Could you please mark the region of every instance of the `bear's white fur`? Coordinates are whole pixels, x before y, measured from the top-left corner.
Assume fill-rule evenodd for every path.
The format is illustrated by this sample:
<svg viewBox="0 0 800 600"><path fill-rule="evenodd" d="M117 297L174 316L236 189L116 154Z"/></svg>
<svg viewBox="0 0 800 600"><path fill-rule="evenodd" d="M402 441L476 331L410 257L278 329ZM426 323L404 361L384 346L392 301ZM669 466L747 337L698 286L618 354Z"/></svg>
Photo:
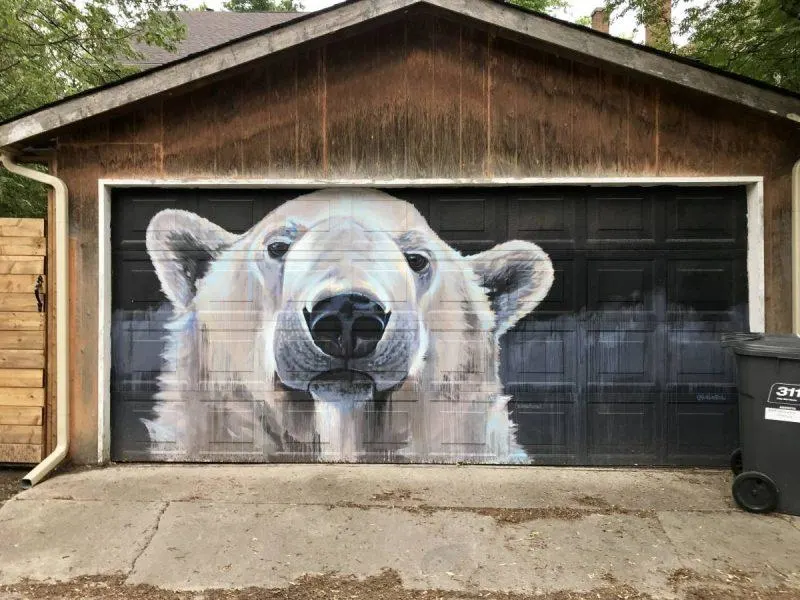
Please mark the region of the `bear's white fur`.
<svg viewBox="0 0 800 600"><path fill-rule="evenodd" d="M466 258L442 241L413 206L377 190L335 189L313 192L281 205L243 235L235 235L192 213L168 209L154 216L147 230L147 248L163 289L173 308L154 418L146 422L154 449L174 449L180 457L196 460L295 460L299 458L325 461L402 460L437 462L521 462L527 458L518 445L498 373L499 338L540 303L554 282L551 260L535 243L514 240ZM373 355L345 364L328 356L314 344L302 313L329 296L356 292L376 300L391 316ZM316 379L332 369L358 373L350 380L321 386ZM428 263L418 272L409 267L408 256L421 254ZM270 250L281 246L289 251L277 257Z"/></svg>

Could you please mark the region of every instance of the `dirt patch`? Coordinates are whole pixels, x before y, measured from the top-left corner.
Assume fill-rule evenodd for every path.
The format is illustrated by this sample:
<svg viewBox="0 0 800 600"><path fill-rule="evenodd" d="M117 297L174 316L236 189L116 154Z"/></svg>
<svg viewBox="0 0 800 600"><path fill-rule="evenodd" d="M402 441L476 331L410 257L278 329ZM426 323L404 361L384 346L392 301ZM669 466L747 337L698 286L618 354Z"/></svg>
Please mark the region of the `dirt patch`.
<svg viewBox="0 0 800 600"><path fill-rule="evenodd" d="M667 579L667 583L674 588L692 582L703 581L704 579L697 571L687 568L680 568L670 572Z"/></svg>
<svg viewBox="0 0 800 600"><path fill-rule="evenodd" d="M454 511L467 512L493 517L498 524L517 524L544 519L551 519L569 521L578 520L593 515L607 515L618 514L631 515L643 518L650 518L655 517L654 511L623 509L612 505L605 508L589 509L580 509L564 507L518 508L513 509L501 508L455 508Z"/></svg>
<svg viewBox="0 0 800 600"><path fill-rule="evenodd" d="M725 469L718 470L710 469L686 469L672 471L671 475L675 480L699 486L714 487L720 486L727 487L729 482L730 472Z"/></svg>
<svg viewBox="0 0 800 600"><path fill-rule="evenodd" d="M407 501L412 500L412 494L411 490L405 489L397 489L371 495L371 500L380 502L403 501Z"/></svg>
<svg viewBox="0 0 800 600"><path fill-rule="evenodd" d="M0 586L0 597L21 598L33 600L378 600L643 600L655 600L651 595L611 581L607 584L586 592L568 591L528 594L473 590L462 592L442 590L411 590L404 587L398 573L392 570L385 570L381 574L363 579L332 574L303 576L285 588L249 588L238 590L224 590L214 589L190 592L177 592L146 585L126 585L123 577L83 577L68 582L51 584L28 582L14 586ZM734 586L726 588L707 586L693 588L687 591L684 600L800 600L800 591L781 588L764 589Z"/></svg>
<svg viewBox="0 0 800 600"><path fill-rule="evenodd" d="M609 584L614 585L618 583L618 582L617 578L610 572L606 572L601 575L600 579L606 583Z"/></svg>
<svg viewBox="0 0 800 600"><path fill-rule="evenodd" d="M682 568L670 572L667 579L668 583L676 593L681 591L683 600L800 600L800 590L790 588L783 586L768 588L762 588L752 585L753 574L739 569L730 569L714 576L705 576L692 569Z"/></svg>
<svg viewBox="0 0 800 600"><path fill-rule="evenodd" d="M675 473L673 476L675 480L680 481L694 485L709 485L709 480L704 477L696 475L679 473Z"/></svg>
<svg viewBox="0 0 800 600"><path fill-rule="evenodd" d="M729 569L726 575L726 582L746 583L750 583L755 579L755 574L739 569Z"/></svg>
<svg viewBox="0 0 800 600"><path fill-rule="evenodd" d="M666 581L674 589L697 582L727 585L733 584L742 585L748 585L752 583L754 578L754 574L737 568L729 568L723 571L719 571L718 575L712 575L705 576L692 569L686 568L682 568L671 571Z"/></svg>
<svg viewBox="0 0 800 600"><path fill-rule="evenodd" d="M800 600L800 590L794 590L787 588L775 588L761 589L752 587L697 586L686 590L682 599L686 600Z"/></svg>
<svg viewBox="0 0 800 600"><path fill-rule="evenodd" d="M591 507L604 509L609 508L612 506L608 501L600 497L588 495L581 496L577 496L572 498L580 504Z"/></svg>
<svg viewBox="0 0 800 600"><path fill-rule="evenodd" d="M20 482L26 473L26 469L16 468L0 468L0 506L21 490L20 486Z"/></svg>
<svg viewBox="0 0 800 600"><path fill-rule="evenodd" d="M459 592L442 590L411 590L404 588L398 574L392 570L385 570L381 574L363 579L333 575L304 576L285 588L249 588L238 590L205 590L201 592L176 592L145 585L125 585L123 577L83 577L66 583L46 584L29 582L16 586L0 587L0 594L18 594L27 599L36 600L269 600L413 600L421 599L456 600L652 600L651 596L637 591L627 586L602 587L586 592L563 591L543 594L520 594L486 591Z"/></svg>
<svg viewBox="0 0 800 600"><path fill-rule="evenodd" d="M627 509L606 503L592 508L575 508L559 506L554 507L519 508L433 506L424 504L412 505L393 505L389 507L378 505L348 502L340 502L329 506L329 508L347 508L365 510L392 508L413 514L429 515L440 512L468 513L491 517L499 524L519 524L537 520L550 519L570 521L577 520L593 515L630 515L642 518L652 518L656 516L655 511Z"/></svg>

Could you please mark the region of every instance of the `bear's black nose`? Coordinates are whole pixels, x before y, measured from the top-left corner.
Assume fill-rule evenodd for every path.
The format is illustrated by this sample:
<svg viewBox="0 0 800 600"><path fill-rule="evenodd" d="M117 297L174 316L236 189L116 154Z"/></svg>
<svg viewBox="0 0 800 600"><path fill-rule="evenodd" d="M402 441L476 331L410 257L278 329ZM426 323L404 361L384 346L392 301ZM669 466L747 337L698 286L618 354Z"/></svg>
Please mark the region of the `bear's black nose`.
<svg viewBox="0 0 800 600"><path fill-rule="evenodd" d="M311 312L303 309L305 319L315 345L328 355L336 358L351 359L366 357L374 351L384 332L391 314L386 312L378 303L361 294L341 294L322 300L314 305Z"/></svg>

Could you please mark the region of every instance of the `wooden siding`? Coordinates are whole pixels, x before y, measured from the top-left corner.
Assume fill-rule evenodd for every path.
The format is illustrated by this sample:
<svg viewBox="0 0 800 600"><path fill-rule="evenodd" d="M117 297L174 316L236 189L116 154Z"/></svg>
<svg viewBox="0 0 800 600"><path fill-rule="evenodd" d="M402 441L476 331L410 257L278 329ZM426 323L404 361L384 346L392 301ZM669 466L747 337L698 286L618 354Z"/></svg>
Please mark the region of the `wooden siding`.
<svg viewBox="0 0 800 600"><path fill-rule="evenodd" d="M41 277L41 291L45 292L44 219L0 219L0 463L34 463L40 461L43 455L45 339L45 312L40 312L34 293L37 282Z"/></svg>
<svg viewBox="0 0 800 600"><path fill-rule="evenodd" d="M800 155L800 129L790 122L626 72L619 67L566 56L503 37L502 33L456 18L412 11L406 17L274 56L200 86L133 105L130 109L62 132L58 139L56 172L70 188L71 340L72 454L79 463L97 459L97 272L98 178L375 178L587 176L764 176L767 330L784 332L790 329L790 168Z"/></svg>

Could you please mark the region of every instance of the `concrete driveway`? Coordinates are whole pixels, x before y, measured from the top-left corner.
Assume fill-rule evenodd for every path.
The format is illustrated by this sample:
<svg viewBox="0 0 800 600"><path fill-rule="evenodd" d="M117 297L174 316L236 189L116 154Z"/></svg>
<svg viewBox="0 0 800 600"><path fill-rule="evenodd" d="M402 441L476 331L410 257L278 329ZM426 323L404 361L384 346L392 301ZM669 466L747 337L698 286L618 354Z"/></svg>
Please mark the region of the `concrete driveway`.
<svg viewBox="0 0 800 600"><path fill-rule="evenodd" d="M60 475L8 501L0 510L0 598L135 598L148 599L329 598L333 599L480 598L585 598L800 599L800 519L786 516L756 516L740 512L729 498L730 475L724 471L595 469L303 465L219 466L147 466L114 466Z"/></svg>

